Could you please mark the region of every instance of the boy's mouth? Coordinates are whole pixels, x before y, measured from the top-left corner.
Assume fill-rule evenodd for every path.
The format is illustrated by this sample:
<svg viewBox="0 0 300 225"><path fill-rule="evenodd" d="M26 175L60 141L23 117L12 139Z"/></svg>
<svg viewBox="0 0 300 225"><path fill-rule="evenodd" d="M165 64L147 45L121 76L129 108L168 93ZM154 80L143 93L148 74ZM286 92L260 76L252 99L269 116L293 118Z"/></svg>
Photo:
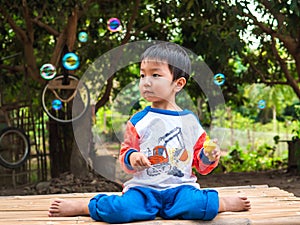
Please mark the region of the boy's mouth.
<svg viewBox="0 0 300 225"><path fill-rule="evenodd" d="M149 91L144 91L143 94L145 96L149 95L153 95L153 92Z"/></svg>

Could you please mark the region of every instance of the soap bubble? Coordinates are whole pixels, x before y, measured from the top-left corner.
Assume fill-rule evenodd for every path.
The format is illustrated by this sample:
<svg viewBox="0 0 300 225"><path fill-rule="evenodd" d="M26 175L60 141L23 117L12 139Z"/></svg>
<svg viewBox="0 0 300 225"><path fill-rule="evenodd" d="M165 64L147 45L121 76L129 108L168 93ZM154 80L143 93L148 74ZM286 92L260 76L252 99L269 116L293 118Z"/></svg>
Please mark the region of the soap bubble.
<svg viewBox="0 0 300 225"><path fill-rule="evenodd" d="M260 109L264 109L266 106L266 101L264 100L260 100L258 103L258 108Z"/></svg>
<svg viewBox="0 0 300 225"><path fill-rule="evenodd" d="M62 59L63 66L68 70L74 70L78 68L80 63L79 61L79 57L74 53L68 53L64 55Z"/></svg>
<svg viewBox="0 0 300 225"><path fill-rule="evenodd" d="M118 71L122 69L137 63L140 64L140 57L149 46L160 42L138 41L125 44L112 49L99 57L91 64L80 79L80 83L87 85L91 99L91 113L85 113L80 120L73 121L73 125L74 137L81 154L93 169L94 171L115 182L122 184L133 176L128 174L123 170L119 161L119 153L121 144L124 140L124 136L126 131L126 123L131 116L141 107L145 106L147 102L140 98L138 83L139 79L133 79L131 83L122 88L118 93L111 105L110 111L112 115L102 115L103 111L95 111L96 105L108 80ZM215 74L211 70L206 63L201 60L197 55L186 49L187 52L192 60L191 65L191 71L194 75L192 77L209 101L208 104L212 117L212 124L214 124L216 110L225 110L225 101L220 87L214 84L213 79ZM178 100L182 99L181 107L192 111L196 111L197 107L189 96L187 92L181 91ZM211 126L208 132L211 137L218 139L220 143L227 141L226 132L221 127ZM90 127L91 114L95 117L111 124L109 130L104 126L94 122L92 129L93 135L92 146L91 143ZM163 125L158 118L152 125L159 124L158 128L159 132L147 132L146 136L153 140L159 140ZM75 112L82 107L82 100L80 96L76 94L72 106L72 112ZM111 133L118 144L112 144L107 142L111 139ZM185 70L184 66L179 63L172 66ZM217 122L223 123L223 118L221 115ZM170 161L175 160L174 156Z"/></svg>
<svg viewBox="0 0 300 225"><path fill-rule="evenodd" d="M214 76L214 83L219 86L223 85L225 81L225 75L220 73L219 73L215 75Z"/></svg>
<svg viewBox="0 0 300 225"><path fill-rule="evenodd" d="M40 74L42 77L43 78L47 80L50 80L54 78L56 74L56 68L51 64L44 64L40 69Z"/></svg>
<svg viewBox="0 0 300 225"><path fill-rule="evenodd" d="M78 40L81 42L87 42L88 38L88 36L87 32L83 31L82 31L78 33Z"/></svg>
<svg viewBox="0 0 300 225"><path fill-rule="evenodd" d="M121 23L119 19L117 18L110 18L107 23L108 30L109 29L111 32L115 32L120 31L121 27Z"/></svg>
<svg viewBox="0 0 300 225"><path fill-rule="evenodd" d="M52 108L55 110L60 110L62 107L62 102L58 99L56 99L52 101Z"/></svg>

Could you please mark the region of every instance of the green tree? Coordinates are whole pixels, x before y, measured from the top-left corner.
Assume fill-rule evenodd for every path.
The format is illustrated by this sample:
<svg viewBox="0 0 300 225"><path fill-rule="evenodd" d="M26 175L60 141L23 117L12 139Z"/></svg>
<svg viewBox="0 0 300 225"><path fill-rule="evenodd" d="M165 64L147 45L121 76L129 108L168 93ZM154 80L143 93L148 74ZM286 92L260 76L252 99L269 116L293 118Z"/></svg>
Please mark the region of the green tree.
<svg viewBox="0 0 300 225"><path fill-rule="evenodd" d="M251 108L256 109L256 111L262 112L263 121L267 121L269 116L273 117L272 118L273 124L273 131L276 132L277 126L277 116L284 114L284 109L288 106L290 102L296 101L296 97L292 90L289 86L278 85L274 86L267 86L261 83L259 84L255 83L250 85L245 86L244 91L244 95L248 100L248 102L244 104ZM260 100L265 101L265 106L260 109L258 105ZM271 115L268 115L269 109L270 109ZM291 101L286 101L287 98Z"/></svg>
<svg viewBox="0 0 300 225"><path fill-rule="evenodd" d="M300 4L298 0L284 1L252 0L254 1L233 1L232 9L236 14L239 19L239 22L244 29L239 31L245 33L245 28L248 29L255 38L257 47L255 51L249 52L247 48L244 52L240 52L240 56L248 67L248 69L244 74L252 77L254 82L263 83L267 85L272 85L281 84L290 86L300 100L300 58L299 43L298 39L300 34L299 24L298 22L300 18Z"/></svg>
<svg viewBox="0 0 300 225"><path fill-rule="evenodd" d="M179 3L171 1L123 1L98 1L94 0L76 1L21 1L15 0L11 1L3 1L0 6L1 28L2 33L1 38L0 54L1 60L0 64L1 76L0 80L1 88L11 89L22 86L19 77L27 77L26 84L31 88L28 99L39 99L40 91L45 82L39 74L39 68L45 63L50 63L57 67L57 73L63 73L64 69L61 64L61 58L67 52L76 52L80 57L81 66L78 70L69 72L74 73L80 77L90 64L99 56L111 49L131 41L140 40L167 40L173 37L171 30L175 29L177 24L171 22L176 18L175 11ZM72 127L55 124L50 127L50 146L56 154L50 156L53 168L52 175L57 176L61 173L70 169L70 162L74 141L72 137ZM96 111L107 103L117 90L131 82L133 77L116 73L107 80L99 97L96 104ZM122 31L114 33L108 31L106 22L113 17L118 17L122 22ZM83 44L77 41L77 35L80 30L86 30L89 35L89 43ZM5 91L7 98L13 98L14 91L10 90L9 94ZM34 102L39 106L39 101ZM18 97L23 97L21 93Z"/></svg>
<svg viewBox="0 0 300 225"><path fill-rule="evenodd" d="M102 0L62 1L4 0L0 6L1 30L0 43L0 68L1 74L0 78L1 92L5 88L6 97L11 98L17 89L22 90L22 84L27 83L30 91L25 93L38 107L40 91L45 82L39 75L39 68L45 63L51 63L57 67L58 73L63 73L61 58L65 53L71 51L77 53L80 57L81 66L74 73L80 77L97 57L114 48L131 41L146 40L159 40L176 42L193 51L205 61L214 73L223 72L226 76L226 81L222 88L225 98L237 105L243 104L244 98L240 91L244 83L264 83L268 85L284 84L290 86L300 99L299 83L300 63L298 40L299 34L299 3L294 0L286 2L278 2L263 0L246 1L194 0L171 1L167 0L125 1ZM114 99L120 90L137 78L135 74L130 74L130 68L125 68L121 72L117 72L106 81L97 100L96 109L108 104L110 99ZM187 89L193 100L207 106L206 99L200 88L195 82L191 81ZM107 20L112 17L119 17L122 23L122 31L114 33L108 31L106 25ZM260 41L255 51L251 49L251 40L244 40L241 35L254 26L252 33ZM80 30L88 31L89 41L83 44L77 41L77 35ZM260 20L253 12L259 12L268 19ZM243 69L237 72L235 62L241 62ZM69 169L68 156L61 172ZM64 154L70 155L70 149ZM254 11L250 7L254 5ZM23 98L22 92L19 96ZM74 146L70 144L64 146Z"/></svg>

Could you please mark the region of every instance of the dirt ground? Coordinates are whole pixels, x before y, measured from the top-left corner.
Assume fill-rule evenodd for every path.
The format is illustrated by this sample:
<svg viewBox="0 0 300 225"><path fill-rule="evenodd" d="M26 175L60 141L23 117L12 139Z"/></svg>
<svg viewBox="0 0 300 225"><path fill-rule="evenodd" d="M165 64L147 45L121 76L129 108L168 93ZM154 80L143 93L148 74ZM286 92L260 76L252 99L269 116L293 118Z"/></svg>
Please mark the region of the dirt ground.
<svg viewBox="0 0 300 225"><path fill-rule="evenodd" d="M69 173L61 174L61 177L52 179L46 182L41 182L37 184L19 188L18 189L2 187L0 189L0 195L4 196L11 195L22 195L45 194L71 193L78 192L110 192L121 191L122 187L121 185L108 180L98 175L91 174L84 178L80 179ZM292 193L296 196L300 197L300 176L295 173L288 173L284 170L276 170L274 171L239 173L225 173L211 174L204 176L199 176L198 181L202 188L208 188L230 186L261 185L267 185L271 187L277 187Z"/></svg>
<svg viewBox="0 0 300 225"><path fill-rule="evenodd" d="M212 174L198 177L198 181L202 188L207 187L215 187L234 186L257 185L267 185L270 187L277 187L284 190L294 194L295 196L300 197L300 174L295 172L288 172L285 170L272 170L274 171L269 171L234 173L224 173Z"/></svg>

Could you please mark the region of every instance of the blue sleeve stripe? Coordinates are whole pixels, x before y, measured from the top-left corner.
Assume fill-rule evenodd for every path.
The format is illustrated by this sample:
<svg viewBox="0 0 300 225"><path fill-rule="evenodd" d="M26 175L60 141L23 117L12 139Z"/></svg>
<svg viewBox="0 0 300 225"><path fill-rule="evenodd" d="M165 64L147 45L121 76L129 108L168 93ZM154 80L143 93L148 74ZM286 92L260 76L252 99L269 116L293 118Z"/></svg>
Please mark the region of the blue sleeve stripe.
<svg viewBox="0 0 300 225"><path fill-rule="evenodd" d="M203 147L200 152L200 158L203 163L207 165L210 165L214 163L214 160L213 162L209 161L208 157L204 155L206 154L203 153Z"/></svg>
<svg viewBox="0 0 300 225"><path fill-rule="evenodd" d="M129 149L125 155L124 162L126 166L129 170L133 170L132 166L130 165L129 158L130 154L134 152L139 152L137 150L133 149Z"/></svg>

